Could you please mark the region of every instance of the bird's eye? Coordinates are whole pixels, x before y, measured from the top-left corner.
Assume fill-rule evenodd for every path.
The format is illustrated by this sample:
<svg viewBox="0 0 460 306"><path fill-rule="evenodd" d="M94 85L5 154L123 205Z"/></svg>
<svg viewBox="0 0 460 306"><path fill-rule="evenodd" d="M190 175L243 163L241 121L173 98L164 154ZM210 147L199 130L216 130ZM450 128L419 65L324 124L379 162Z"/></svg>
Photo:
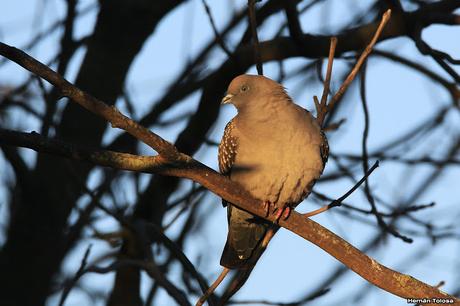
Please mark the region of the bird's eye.
<svg viewBox="0 0 460 306"><path fill-rule="evenodd" d="M250 88L246 85L244 85L241 87L241 91L244 92L248 90Z"/></svg>

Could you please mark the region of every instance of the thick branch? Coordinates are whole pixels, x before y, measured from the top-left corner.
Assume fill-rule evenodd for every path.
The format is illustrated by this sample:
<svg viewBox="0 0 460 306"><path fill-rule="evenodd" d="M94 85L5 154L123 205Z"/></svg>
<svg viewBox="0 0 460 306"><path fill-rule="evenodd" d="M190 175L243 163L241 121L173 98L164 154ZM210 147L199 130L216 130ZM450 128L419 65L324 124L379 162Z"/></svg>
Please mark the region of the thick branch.
<svg viewBox="0 0 460 306"><path fill-rule="evenodd" d="M173 159L178 159L179 153L176 148L171 144L141 125L120 113L117 109L106 104L76 87L47 66L36 60L20 50L0 42L0 54L9 59L15 62L24 68L41 77L59 89L63 95L69 98L91 112L101 117L111 123L112 127L123 129L133 136L151 147L166 158Z"/></svg>

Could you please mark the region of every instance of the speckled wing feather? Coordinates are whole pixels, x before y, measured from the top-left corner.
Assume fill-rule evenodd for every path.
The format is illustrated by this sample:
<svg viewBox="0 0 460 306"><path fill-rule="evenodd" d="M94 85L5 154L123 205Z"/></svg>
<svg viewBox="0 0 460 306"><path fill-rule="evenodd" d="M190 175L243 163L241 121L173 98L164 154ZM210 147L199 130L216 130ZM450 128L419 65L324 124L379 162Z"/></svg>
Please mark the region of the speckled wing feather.
<svg viewBox="0 0 460 306"><path fill-rule="evenodd" d="M321 133L322 139L322 143L320 147L320 152L323 164L323 168L325 166L328 160L329 154L329 147L327 139L327 138L322 130Z"/></svg>
<svg viewBox="0 0 460 306"><path fill-rule="evenodd" d="M224 130L224 133L218 148L218 159L219 169L222 175L229 177L231 172L232 167L235 161L237 150L237 139L232 135L232 131L234 128L234 124L233 119L228 122ZM226 200L222 199L222 203L224 207L228 205Z"/></svg>
<svg viewBox="0 0 460 306"><path fill-rule="evenodd" d="M226 176L230 176L231 169L235 160L236 156L237 144L237 139L232 136L232 131L234 127L233 118L226 126L224 132L221 142L218 149L218 157L219 169L221 173Z"/></svg>

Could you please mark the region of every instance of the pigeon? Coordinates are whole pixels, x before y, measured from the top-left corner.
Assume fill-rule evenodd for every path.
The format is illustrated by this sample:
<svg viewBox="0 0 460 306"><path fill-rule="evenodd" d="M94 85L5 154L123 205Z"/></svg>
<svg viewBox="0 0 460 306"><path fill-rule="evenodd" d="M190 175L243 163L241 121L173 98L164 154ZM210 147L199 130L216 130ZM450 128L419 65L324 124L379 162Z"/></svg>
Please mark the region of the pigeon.
<svg viewBox="0 0 460 306"><path fill-rule="evenodd" d="M218 150L219 171L231 180L238 183L255 198L264 201L268 214L271 208L278 221L281 217L288 218L289 212L307 197L316 181L322 173L328 157L328 144L325 136L316 120L308 111L294 103L282 85L264 76L244 74L233 79L221 104L234 104L238 113L226 126ZM276 224L262 219L234 206L223 199L223 206L227 206L228 231L227 240L219 263L224 267L230 269L251 269L265 248L262 242L270 229L277 231Z"/></svg>

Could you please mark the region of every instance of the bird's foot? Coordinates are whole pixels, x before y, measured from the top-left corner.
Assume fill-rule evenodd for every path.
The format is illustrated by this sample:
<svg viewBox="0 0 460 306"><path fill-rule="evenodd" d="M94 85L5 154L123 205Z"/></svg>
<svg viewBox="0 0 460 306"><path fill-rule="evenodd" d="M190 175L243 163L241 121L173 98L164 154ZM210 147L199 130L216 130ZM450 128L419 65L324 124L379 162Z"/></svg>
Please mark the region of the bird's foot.
<svg viewBox="0 0 460 306"><path fill-rule="evenodd" d="M270 208L275 204L269 201L264 201L263 203L263 207L265 211L265 217L268 217L270 213Z"/></svg>
<svg viewBox="0 0 460 306"><path fill-rule="evenodd" d="M285 220L289 217L292 210L293 209L289 206L283 206L285 207L275 209L274 211L275 215L275 219L274 223L279 223L279 221L281 218L282 216L283 220Z"/></svg>

